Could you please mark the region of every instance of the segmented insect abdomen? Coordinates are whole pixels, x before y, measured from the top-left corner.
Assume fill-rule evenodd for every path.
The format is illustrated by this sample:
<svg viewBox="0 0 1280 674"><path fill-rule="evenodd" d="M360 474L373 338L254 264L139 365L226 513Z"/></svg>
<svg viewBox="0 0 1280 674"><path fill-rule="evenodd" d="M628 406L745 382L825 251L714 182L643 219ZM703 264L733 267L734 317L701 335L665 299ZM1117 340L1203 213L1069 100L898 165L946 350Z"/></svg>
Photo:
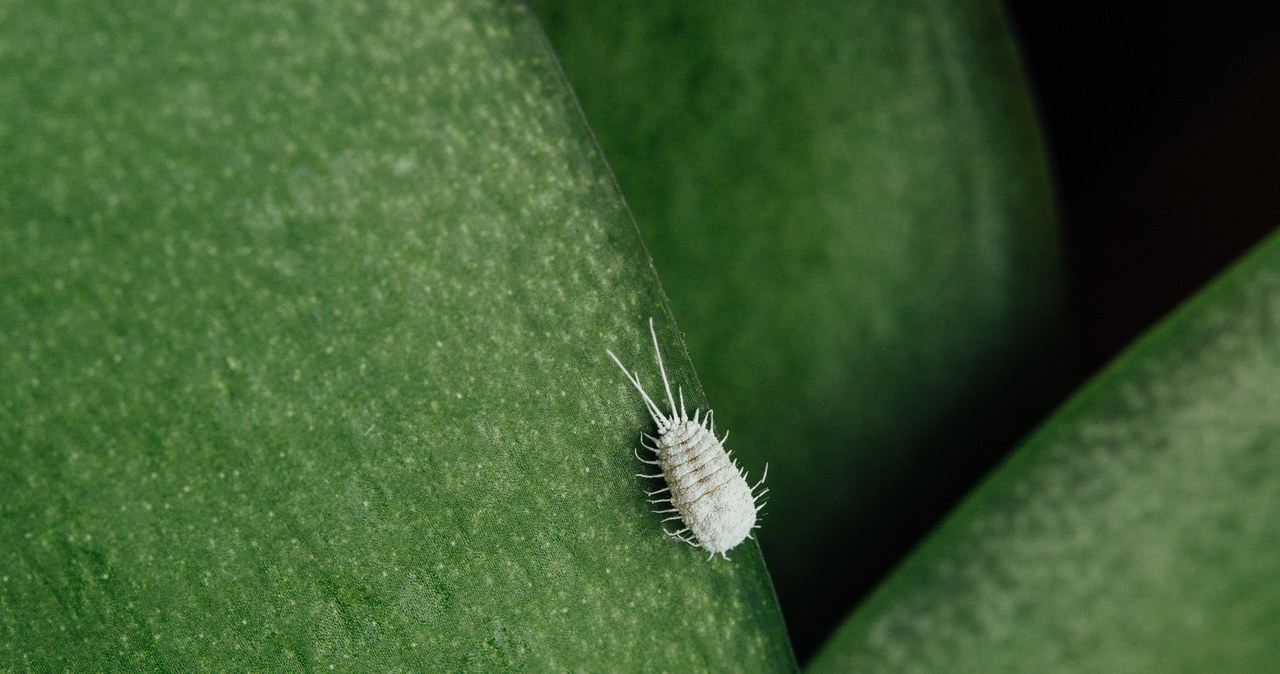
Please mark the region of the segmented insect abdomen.
<svg viewBox="0 0 1280 674"><path fill-rule="evenodd" d="M683 421L658 437L658 461L671 493L670 501L700 546L714 554L726 551L735 546L748 536L756 522L756 507L751 488L731 460L720 442L711 431L692 421Z"/></svg>
<svg viewBox="0 0 1280 674"><path fill-rule="evenodd" d="M763 505L754 503L768 492L752 493L764 483L764 477L753 487L748 487L745 478L723 447L724 439L716 439L710 410L699 423L700 413L696 409L692 419L687 415L682 390L678 407L665 371L652 318L649 327L670 412L665 414L643 388L636 373L629 372L611 350L605 350L640 394L650 415L657 426L658 437L643 436L652 443L643 445L657 454L657 460L648 460L636 455L642 463L660 466L661 472L655 475L637 474L638 478L665 479L667 487L647 493L651 497L668 491L670 496L649 500L650 503L668 503L672 508L656 511L660 514L678 513L662 521L681 520L685 527L676 531L663 530L670 536L728 559L726 552L747 538L755 526L757 512Z"/></svg>

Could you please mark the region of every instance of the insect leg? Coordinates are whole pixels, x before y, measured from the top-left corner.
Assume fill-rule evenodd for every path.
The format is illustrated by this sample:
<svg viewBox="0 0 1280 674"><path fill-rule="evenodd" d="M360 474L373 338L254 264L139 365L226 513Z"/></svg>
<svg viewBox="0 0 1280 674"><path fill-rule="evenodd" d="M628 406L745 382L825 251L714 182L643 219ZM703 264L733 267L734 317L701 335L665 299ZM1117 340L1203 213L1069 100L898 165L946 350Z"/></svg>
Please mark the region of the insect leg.
<svg viewBox="0 0 1280 674"><path fill-rule="evenodd" d="M661 462L655 461L646 460L640 457L637 450L633 449L633 453L638 460L643 463L653 465L657 465Z"/></svg>

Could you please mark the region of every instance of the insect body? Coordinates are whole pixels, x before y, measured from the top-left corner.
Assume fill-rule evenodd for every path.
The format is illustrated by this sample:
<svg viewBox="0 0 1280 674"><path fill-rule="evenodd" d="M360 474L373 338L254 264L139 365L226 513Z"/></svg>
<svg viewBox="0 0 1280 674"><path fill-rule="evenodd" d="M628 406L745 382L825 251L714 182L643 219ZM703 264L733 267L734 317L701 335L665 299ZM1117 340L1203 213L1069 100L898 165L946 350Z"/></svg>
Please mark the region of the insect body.
<svg viewBox="0 0 1280 674"><path fill-rule="evenodd" d="M712 411L703 416L697 409L692 419L687 415L681 389L678 412L666 374L651 317L651 335L671 411L665 416L639 383L638 373L630 373L611 350L606 351L643 397L647 409L657 426L657 436L643 435L651 444L641 444L656 454L656 460L650 461L637 456L642 462L658 466L661 473L639 477L664 478L668 486L648 494L652 497L667 491L669 495L649 502L670 504L671 508L658 513L676 513L662 521L681 520L685 528L667 534L710 552L712 557L717 553L728 559L725 553L743 541L757 525L757 512L764 506L755 502L769 490L752 495L765 479L752 487L748 486L744 473L723 447L724 438L716 439Z"/></svg>

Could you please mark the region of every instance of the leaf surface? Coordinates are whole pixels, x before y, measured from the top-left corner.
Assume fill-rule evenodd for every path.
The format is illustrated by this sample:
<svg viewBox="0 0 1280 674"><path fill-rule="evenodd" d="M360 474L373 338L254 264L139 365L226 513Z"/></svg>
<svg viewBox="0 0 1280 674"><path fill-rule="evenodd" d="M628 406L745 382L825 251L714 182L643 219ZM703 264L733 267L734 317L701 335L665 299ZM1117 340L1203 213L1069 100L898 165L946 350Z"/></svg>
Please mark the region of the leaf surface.
<svg viewBox="0 0 1280 674"><path fill-rule="evenodd" d="M996 472L858 609L813 662L812 672L950 671L955 672L1099 671L1118 672L1219 671L1271 671L1280 656L1280 465L1280 240L1275 235L1149 333L1085 387Z"/></svg>
<svg viewBox="0 0 1280 674"><path fill-rule="evenodd" d="M533 0L638 221L719 421L753 474L768 464L771 493L761 537L800 654L816 647L856 600L1022 436L1059 396L1061 305L1059 247L1044 154L1027 90L999 4L985 0L889 2L719 3Z"/></svg>
<svg viewBox="0 0 1280 674"><path fill-rule="evenodd" d="M652 386L657 378L644 321L656 315L673 379L693 392L691 365L673 336L655 274L606 167L530 12L518 3L236 2L222 3L9 2L0 8L0 375L6 390L0 401L0 669L407 671L793 669L794 661L757 547L745 546L725 563L664 537L631 453L648 422L642 403L604 353L611 347Z"/></svg>

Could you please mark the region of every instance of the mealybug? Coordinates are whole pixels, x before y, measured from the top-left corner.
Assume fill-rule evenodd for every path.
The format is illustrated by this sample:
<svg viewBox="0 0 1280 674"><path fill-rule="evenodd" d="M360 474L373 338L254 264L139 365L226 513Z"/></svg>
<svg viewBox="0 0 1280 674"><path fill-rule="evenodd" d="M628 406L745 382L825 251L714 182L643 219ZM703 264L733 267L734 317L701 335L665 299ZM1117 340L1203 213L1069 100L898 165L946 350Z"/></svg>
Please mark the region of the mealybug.
<svg viewBox="0 0 1280 674"><path fill-rule="evenodd" d="M718 553L728 560L726 552L741 543L756 526L757 512L764 506L755 502L769 490L753 493L764 482L764 477L753 487L747 486L746 475L723 447L724 438L716 439L711 410L699 421L700 413L697 409L692 420L687 415L681 389L678 414L658 345L652 317L649 324L656 355L671 411L665 416L639 383L638 373L630 373L611 350L605 350L640 393L657 427L657 438L644 433L644 437L654 444L641 444L656 454L656 462L636 456L643 463L657 465L661 472L655 475L637 475L646 478L664 478L668 486L647 494L651 497L669 491L668 497L651 499L649 503L666 503L673 507L657 513L677 513L662 521L681 520L685 528L667 534L710 552L709 559Z"/></svg>

